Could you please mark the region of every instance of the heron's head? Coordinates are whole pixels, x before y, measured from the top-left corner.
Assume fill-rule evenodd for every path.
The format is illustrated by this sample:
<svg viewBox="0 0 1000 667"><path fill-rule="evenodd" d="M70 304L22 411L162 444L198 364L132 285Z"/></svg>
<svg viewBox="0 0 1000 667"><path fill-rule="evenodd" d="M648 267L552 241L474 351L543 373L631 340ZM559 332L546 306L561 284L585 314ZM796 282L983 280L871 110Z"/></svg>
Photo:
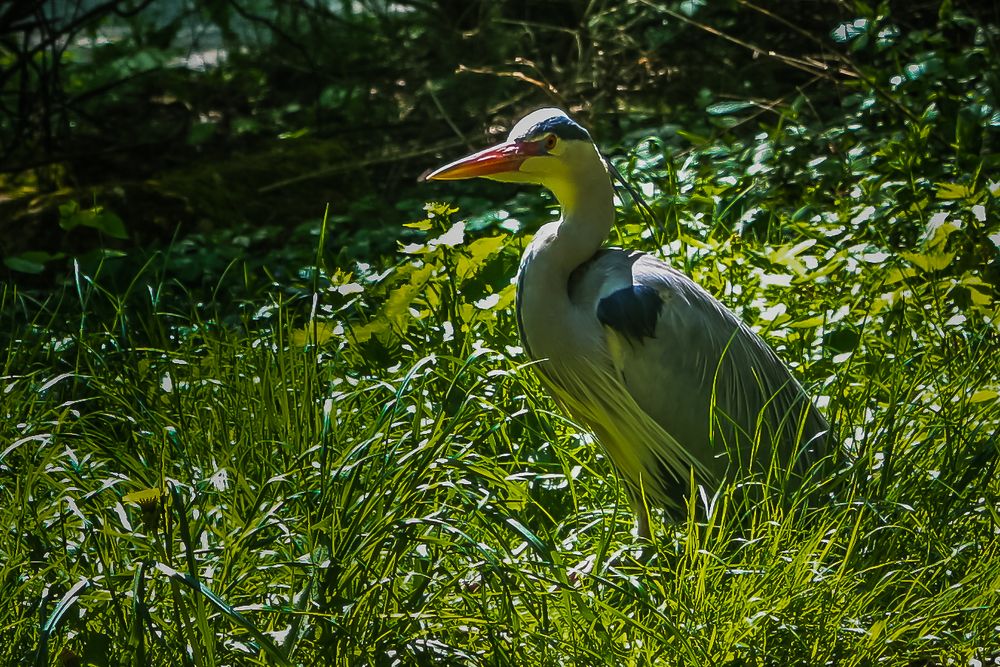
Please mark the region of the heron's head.
<svg viewBox="0 0 1000 667"><path fill-rule="evenodd" d="M497 181L540 184L551 191L564 206L571 202L580 188L588 187L592 178L608 179L607 171L603 161L588 132L561 110L553 108L543 108L528 114L515 125L504 142L442 166L426 175L425 180L456 180L482 177Z"/></svg>

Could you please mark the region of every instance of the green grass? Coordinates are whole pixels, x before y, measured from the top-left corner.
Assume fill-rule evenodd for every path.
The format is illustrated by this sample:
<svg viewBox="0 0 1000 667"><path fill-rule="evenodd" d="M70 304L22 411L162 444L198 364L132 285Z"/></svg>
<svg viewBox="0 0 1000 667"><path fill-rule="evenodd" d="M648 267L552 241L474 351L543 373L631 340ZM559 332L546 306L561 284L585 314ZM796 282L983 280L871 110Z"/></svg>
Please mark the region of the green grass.
<svg viewBox="0 0 1000 667"><path fill-rule="evenodd" d="M668 164L654 203L668 224L651 233L626 210L617 241L670 256L762 332L816 395L843 443L838 490L810 508L767 502L747 509L723 490L713 508L657 530L655 558L643 566L618 553L634 546L625 497L601 451L546 399L516 343L509 281L525 238L496 227L458 237L453 210L436 205L416 228L428 236L395 265L325 268L322 237L316 266L299 285L276 284L243 301L202 302L167 279L169 260L153 260L127 288L107 289L98 276L77 275L72 286L40 303L9 285L0 294L6 342L0 393L0 576L0 664L52 664L57 655L95 665L144 664L688 664L971 664L1000 656L997 436L1000 416L996 290L982 277L996 225L996 188L973 177L955 186L923 177L886 186L896 168L888 159L872 185L850 172L837 177L862 189L849 194L804 174L798 198L781 175L731 178L761 154L752 150L725 168L717 145L682 164ZM145 510L124 496L145 489L162 492ZM774 131L775 153L790 138ZM748 222L748 235L729 231Z"/></svg>

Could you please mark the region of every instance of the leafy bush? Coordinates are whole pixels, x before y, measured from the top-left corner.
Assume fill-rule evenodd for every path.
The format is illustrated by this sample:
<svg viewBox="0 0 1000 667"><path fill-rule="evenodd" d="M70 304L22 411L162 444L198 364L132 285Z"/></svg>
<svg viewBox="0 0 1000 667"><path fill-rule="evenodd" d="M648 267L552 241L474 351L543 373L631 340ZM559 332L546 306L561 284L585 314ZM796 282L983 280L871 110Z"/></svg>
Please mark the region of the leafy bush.
<svg viewBox="0 0 1000 667"><path fill-rule="evenodd" d="M627 147L618 159L663 223L654 225L623 204L613 241L666 256L727 303L770 341L811 390L841 436L844 484L826 503L811 509L762 503L740 517L727 488L705 513L657 530L655 559L643 566L628 559L630 516L611 468L590 437L556 411L538 385L514 334L510 284L529 221L543 217L536 193L522 194L491 215L469 197L468 218L448 204L429 204L424 218L399 231L400 252L391 259L347 257L331 240L343 238L340 225L305 223L286 237L270 271L250 251L276 229L248 228L189 237L126 278L78 265L66 290L39 295L5 282L0 297L4 326L0 420L0 578L7 596L0 608L0 661L5 663L162 664L496 664L974 664L998 657L997 435L1000 419L997 205L993 25L967 17L947 3L902 17L857 2L855 15L820 22L811 3L798 17L824 28L780 43L840 43L836 65L854 76L838 88L825 77L771 101L702 87L701 111L681 113L682 127L666 125L651 107L622 118L621 139L598 112L595 133ZM670 11L711 27L775 20L757 9L683 3ZM638 34L660 48L705 32L676 18L661 30L618 30L624 50ZM647 4L626 4L621 12L599 3L594 32L624 21L663 21ZM103 212L66 209L67 219L86 225Z"/></svg>

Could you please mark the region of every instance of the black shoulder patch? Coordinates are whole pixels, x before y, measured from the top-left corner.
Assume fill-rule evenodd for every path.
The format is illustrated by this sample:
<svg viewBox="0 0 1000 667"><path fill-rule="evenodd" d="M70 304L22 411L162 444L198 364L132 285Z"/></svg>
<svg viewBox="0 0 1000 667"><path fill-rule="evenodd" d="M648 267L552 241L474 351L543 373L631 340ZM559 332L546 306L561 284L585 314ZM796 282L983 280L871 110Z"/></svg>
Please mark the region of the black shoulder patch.
<svg viewBox="0 0 1000 667"><path fill-rule="evenodd" d="M634 285L613 292L599 301L597 307L597 317L602 324L610 327L627 338L639 343L644 338L654 337L657 320L662 308L663 302L656 290L644 285Z"/></svg>

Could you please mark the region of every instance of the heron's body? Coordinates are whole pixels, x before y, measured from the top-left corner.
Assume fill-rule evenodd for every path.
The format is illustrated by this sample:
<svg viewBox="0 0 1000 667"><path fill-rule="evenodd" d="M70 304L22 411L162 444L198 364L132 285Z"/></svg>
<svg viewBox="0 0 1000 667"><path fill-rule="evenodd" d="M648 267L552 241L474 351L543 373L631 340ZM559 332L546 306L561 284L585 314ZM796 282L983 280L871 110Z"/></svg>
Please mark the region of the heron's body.
<svg viewBox="0 0 1000 667"><path fill-rule="evenodd" d="M688 277L648 254L602 247L614 222L613 186L604 162L588 135L559 110L536 111L517 124L506 143L437 170L430 178L461 178L483 175L500 180L538 182L552 190L562 206L563 217L540 228L523 255L517 283L517 322L524 347L548 391L566 411L593 431L626 482L642 535L649 536L647 507L683 508L693 473L695 482L714 490L725 478L749 471L771 474L771 481L781 486L796 479L822 452L827 424L775 353L730 311Z"/></svg>

